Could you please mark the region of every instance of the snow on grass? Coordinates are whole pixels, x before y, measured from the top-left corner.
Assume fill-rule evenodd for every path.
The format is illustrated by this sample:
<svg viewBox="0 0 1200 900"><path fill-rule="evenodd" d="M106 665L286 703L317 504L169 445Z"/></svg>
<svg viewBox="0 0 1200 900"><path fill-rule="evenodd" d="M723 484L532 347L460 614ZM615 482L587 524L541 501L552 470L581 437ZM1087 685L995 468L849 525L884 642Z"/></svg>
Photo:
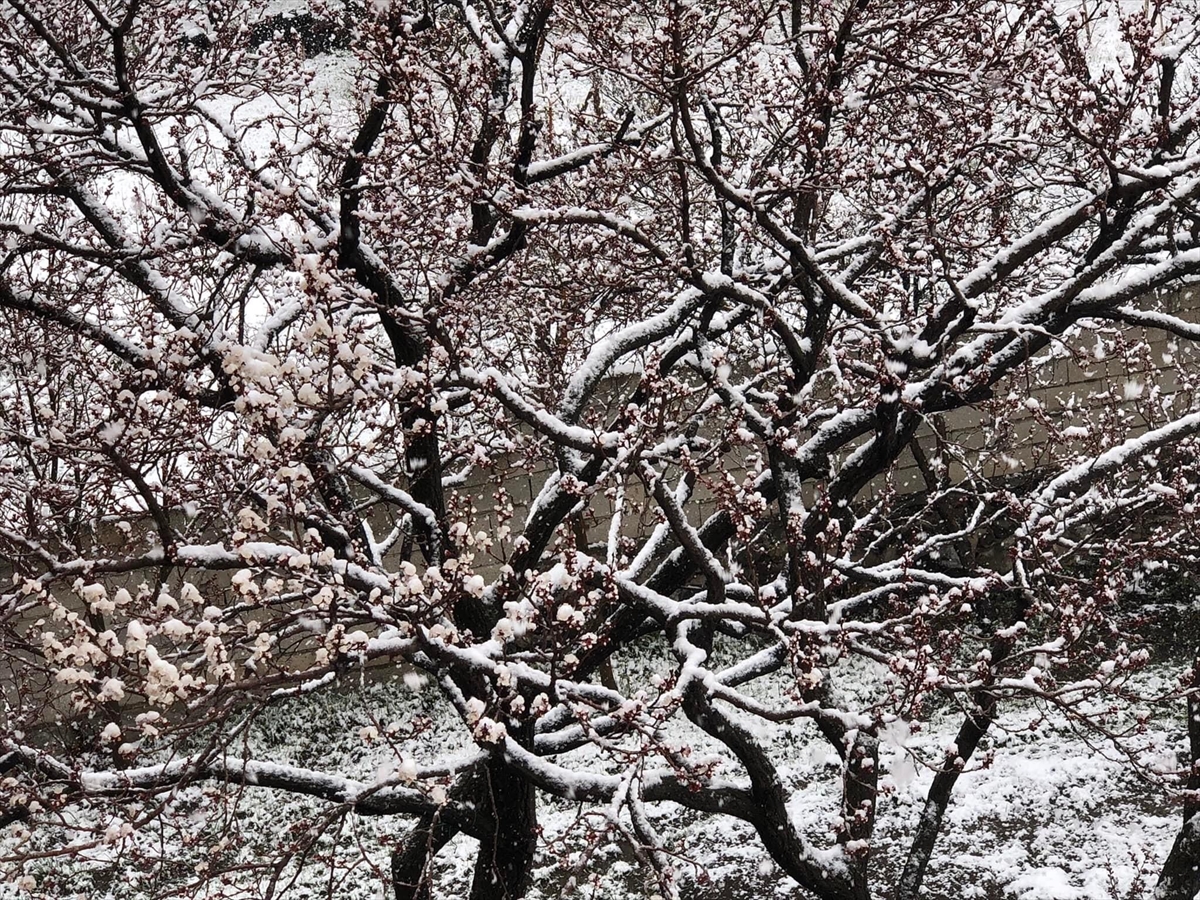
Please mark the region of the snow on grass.
<svg viewBox="0 0 1200 900"><path fill-rule="evenodd" d="M1019 733L998 731L979 753L995 753L988 766L975 765L961 778L931 865L924 896L932 900L978 897L999 900L1123 900L1149 888L1178 826L1178 813L1157 790L1090 746L1051 714L1034 732L1020 733L1032 711L1014 707L1001 722ZM2 900L33 896L142 900L172 892L184 897L215 896L199 876L219 872L220 897L261 897L274 872L262 864L285 847L297 847L297 855L275 875L278 896L294 898L338 897L361 900L390 896L384 882L389 852L408 827L404 819L350 815L332 824L322 819L329 807L319 801L256 788L205 784L181 789L168 798L169 815L134 836L120 836L121 821L97 810L80 810L74 822L94 826L101 842L70 864L52 857L27 864L19 875L37 879L32 893L13 883L0 887ZM278 703L258 716L244 745L253 758L312 768L370 782L400 759L386 738L391 724L399 746L421 766L474 752L474 744L431 688L415 693L401 676L372 682L351 677L339 690ZM680 870L684 895L698 900L804 896L796 884L776 869L751 828L738 820L709 818L665 803L648 811ZM543 831L530 900L564 897L645 898L655 893L651 882L596 809L543 797L538 814ZM909 839L932 773L907 763L909 750L935 756L953 735L959 721L948 709L914 736L900 730L885 740L875 852L876 892L884 898L903 865ZM837 756L810 727L758 726L794 793L789 808L802 832L818 846L829 846L838 805L840 766ZM438 896L465 896L474 862L475 841L460 836L437 859ZM1183 747L1180 726L1163 720L1144 737L1148 748L1167 757ZM665 737L692 744L699 755L717 749L686 722L670 721ZM644 657L618 674L630 684L647 683L657 663ZM37 828L23 849L61 849L62 833ZM586 749L557 761L578 767L606 765L598 750ZM0 842L0 856L8 856L22 839L19 828ZM765 681L757 689L766 701L782 687Z"/></svg>

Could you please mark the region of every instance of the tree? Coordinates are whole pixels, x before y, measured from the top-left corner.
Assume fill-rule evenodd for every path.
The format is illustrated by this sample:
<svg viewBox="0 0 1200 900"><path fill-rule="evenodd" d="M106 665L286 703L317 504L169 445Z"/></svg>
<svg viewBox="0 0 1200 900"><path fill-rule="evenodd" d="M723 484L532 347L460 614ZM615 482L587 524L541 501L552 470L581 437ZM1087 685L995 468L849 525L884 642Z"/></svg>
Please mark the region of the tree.
<svg viewBox="0 0 1200 900"><path fill-rule="evenodd" d="M879 866L873 843L883 735L945 703L962 711L958 737L943 755L916 760L936 773L892 897L918 897L956 783L1005 705L1032 701L1136 757L1137 728L1117 726L1116 710L1143 708L1131 677L1149 656L1120 625L1121 596L1149 561L1184 567L1195 560L1198 405L1190 354L1200 328L1173 312L1172 297L1200 273L1195 7L1189 0L1099 1L1070 8L1034 0L470 2L312 6L301 24L257 18L244 0L3 0L0 33L4 258L0 264L0 545L13 574L4 592L6 823L63 830L62 854L124 839L173 814L165 799L185 784L251 785L328 800L327 830L351 814L401 817L390 874L397 899L429 897L433 857L458 832L479 840L472 898L520 898L531 881L540 795L602 805L670 896L676 874L645 809L662 803L750 823L770 858L817 898L869 898ZM396 769L376 784L246 756L243 739L260 709L331 688L370 663L427 672L472 733L478 752L461 766L415 766L395 735ZM792 821L786 785L755 721L811 727L841 756L839 825L825 846ZM1159 880L1158 897L1190 898L1197 889L1196 770L1175 777L1186 821ZM1054 375L1094 345L1121 361L1125 386L1065 394ZM643 651L674 660L657 686L622 684L610 666ZM688 727L720 748L720 758L691 753L664 730ZM839 690L864 665L877 675L866 700ZM100 810L125 823L97 836L75 810ZM1164 702L1196 704L1194 668ZM76 740L61 747L45 736L50 722L70 721ZM788 684L776 705L752 690L768 676ZM1160 371L1163 334L1179 365Z"/></svg>

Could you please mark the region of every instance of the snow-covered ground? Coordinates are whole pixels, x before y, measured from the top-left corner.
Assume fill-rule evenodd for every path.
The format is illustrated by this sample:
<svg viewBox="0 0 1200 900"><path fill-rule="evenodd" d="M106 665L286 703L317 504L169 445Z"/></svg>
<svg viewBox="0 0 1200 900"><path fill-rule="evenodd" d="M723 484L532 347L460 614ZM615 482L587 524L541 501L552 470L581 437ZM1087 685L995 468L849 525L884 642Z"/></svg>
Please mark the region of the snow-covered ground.
<svg viewBox="0 0 1200 900"><path fill-rule="evenodd" d="M1164 794L1050 715L1036 729L1024 731L1037 710L1009 709L1004 720L1017 734L996 733L990 765L974 767L961 779L926 882L926 898L1123 899L1148 894L1177 827L1178 813ZM169 813L132 837L118 837L119 822L93 821L104 840L74 863L49 855L25 866L38 883L31 896L134 900L159 896L336 898L374 900L391 896L384 882L390 845L403 836L404 820L349 816L340 824L323 819L323 803L261 789L209 785L189 787L168 799ZM474 752L466 732L450 718L432 686L414 691L411 677L351 681L339 690L268 709L257 718L246 746L253 757L329 771L371 782L390 773L396 757L385 738L392 722L399 741L414 725L421 732L402 746L424 764ZM656 827L675 853L685 897L717 900L806 896L767 857L751 828L736 820L706 817L665 804L651 810ZM649 898L655 890L630 850L613 837L600 810L547 800L538 812L544 835L531 900L565 897ZM883 753L884 785L876 836L876 893L883 898L903 864L907 840L932 776L907 762L909 750L940 748L950 741L958 723L952 715L936 715L917 735L894 734ZM834 752L813 731L772 725L766 733L783 774L795 790L790 812L809 837L827 844L837 806L840 765ZM438 856L438 896L465 896L474 860L473 841L459 837ZM1160 721L1143 738L1167 767L1183 747L1182 722ZM62 848L62 833L38 829L26 841L48 854ZM707 751L703 737L681 722L670 736ZM0 845L0 855L8 857L22 838L19 825ZM646 678L653 664L645 660L621 677ZM13 883L0 888L0 898L30 897ZM277 861L284 847L296 851L277 870L261 864ZM328 826L322 837L308 850L306 837ZM200 875L228 872L204 887ZM1165 669L1147 677L1169 678Z"/></svg>

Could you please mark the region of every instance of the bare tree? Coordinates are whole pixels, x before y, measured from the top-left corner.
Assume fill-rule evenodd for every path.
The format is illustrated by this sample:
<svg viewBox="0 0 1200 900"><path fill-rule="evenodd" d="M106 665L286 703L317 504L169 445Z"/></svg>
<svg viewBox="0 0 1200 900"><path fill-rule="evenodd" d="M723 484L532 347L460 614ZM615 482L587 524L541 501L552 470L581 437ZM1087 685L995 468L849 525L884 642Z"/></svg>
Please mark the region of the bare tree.
<svg viewBox="0 0 1200 900"><path fill-rule="evenodd" d="M1137 735L1111 714L1136 700L1129 678L1148 657L1120 627L1120 596L1147 559L1191 565L1196 547L1196 325L1175 313L1179 290L1200 272L1195 5L1185 0L1058 5L1030 0L436 2L312 8L300 18L257 18L244 0L4 0L0 7L0 316L0 546L13 576L3 595L5 822L64 831L61 854L81 853L173 814L164 799L183 784L254 785L329 801L315 836L353 813L411 819L389 872L397 899L429 897L433 857L457 833L479 840L471 898L520 898L532 878L539 794L602 805L669 896L677 876L645 808L662 803L750 823L773 861L816 897L871 897L882 734L945 703L961 710L961 730L945 755L915 760L936 773L891 897L918 898L956 781L1005 704L1036 702L1131 756ZM259 709L327 689L369 662L428 672L476 740L477 754L458 765L414 766L397 739L397 772L376 784L246 756L243 740ZM802 831L786 809L791 791L754 722L813 727L841 758L839 825L827 844ZM1184 899L1198 891L1194 774L1180 776L1186 824L1166 864L1157 896ZM620 684L610 666L651 647L673 660L656 686ZM1119 363L1120 382L1065 391L1061 373L1098 364L1093 344ZM67 814L75 807L121 810L128 828L96 836ZM720 759L691 755L663 735L680 720L721 748ZM73 720L77 745L55 746L45 723ZM870 697L849 701L838 686L872 671ZM783 677L787 696L771 706L752 687ZM1193 674L1166 701L1195 703Z"/></svg>

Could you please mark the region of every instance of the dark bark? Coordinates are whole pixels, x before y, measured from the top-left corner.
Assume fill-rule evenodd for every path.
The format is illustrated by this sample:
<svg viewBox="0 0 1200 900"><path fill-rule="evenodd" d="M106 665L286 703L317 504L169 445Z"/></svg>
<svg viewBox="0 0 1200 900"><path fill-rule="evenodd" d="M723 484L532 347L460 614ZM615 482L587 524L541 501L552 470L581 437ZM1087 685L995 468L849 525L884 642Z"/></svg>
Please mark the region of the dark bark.
<svg viewBox="0 0 1200 900"><path fill-rule="evenodd" d="M944 816L957 780L966 761L970 759L979 742L990 726L994 718L996 699L992 693L982 690L975 700L980 704L978 711L968 715L961 725L955 741L956 759L948 759L935 777L928 793L895 895L896 900L917 900L936 841L941 831Z"/></svg>
<svg viewBox="0 0 1200 900"><path fill-rule="evenodd" d="M873 834L878 796L878 739L868 732L860 731L846 754L843 784L842 817L843 825L838 841L845 846L851 862L850 869L854 896L860 898L870 897L869 880L870 842Z"/></svg>
<svg viewBox="0 0 1200 900"><path fill-rule="evenodd" d="M1157 900L1191 900L1200 890L1200 823L1194 816L1182 825L1165 863L1153 896Z"/></svg>
<svg viewBox="0 0 1200 900"><path fill-rule="evenodd" d="M917 900L955 784L965 765L970 759L995 718L998 698L991 688L1013 646L1010 638L994 637L990 645L991 663L983 686L971 692L970 701L973 705L959 729L954 746L944 761L929 790L895 895L895 900ZM1030 609L1028 597L1014 590L1008 597L1000 596L997 600L1013 599L1012 613L1003 619L1009 626L1024 619Z"/></svg>
<svg viewBox="0 0 1200 900"><path fill-rule="evenodd" d="M530 885L537 837L536 788L532 782L496 756L459 774L449 793L450 803L441 810L423 815L391 859L395 900L428 900L432 897L431 864L439 850L457 834L463 833L478 840L479 845L469 898L473 900L520 900ZM465 816L443 814L448 809L469 811Z"/></svg>
<svg viewBox="0 0 1200 900"><path fill-rule="evenodd" d="M358 557L372 563L370 541L362 518L357 511L346 478L337 469L336 461L328 451L323 449L314 449L308 455L306 462L313 476L315 485L333 522L318 522L317 526L327 546L333 546L342 558L353 559Z"/></svg>
<svg viewBox="0 0 1200 900"><path fill-rule="evenodd" d="M395 900L432 900L430 866L435 855L459 830L438 814L430 814L421 818L402 846L392 855L391 864Z"/></svg>
<svg viewBox="0 0 1200 900"><path fill-rule="evenodd" d="M392 346L396 367L418 367L427 356L426 338L419 329L401 321L406 299L391 277L362 252L361 227L358 216L362 189L360 183L365 161L385 128L391 108L389 78L382 76L377 80L372 102L345 160L339 186L340 203L339 268L353 271L358 283L373 293L379 306L380 320ZM437 417L426 400L416 400L401 416L407 434L405 458L413 497L432 510L438 522L443 523L445 511L439 429ZM425 522L414 522L426 560L432 565L440 565L446 534L433 535Z"/></svg>
<svg viewBox="0 0 1200 900"><path fill-rule="evenodd" d="M1189 741L1190 771L1186 787L1188 792L1185 798L1181 828L1164 864L1154 895L1155 900L1192 900L1200 890L1200 766L1200 699L1195 692L1200 686L1200 658L1194 665L1191 692L1187 699L1187 721Z"/></svg>
<svg viewBox="0 0 1200 900"><path fill-rule="evenodd" d="M812 857L808 847L789 816L786 806L789 794L773 762L751 733L736 721L714 706L701 682L693 681L684 693L684 712L691 721L730 750L746 770L750 780L753 811L751 820L764 846L777 864L803 887L824 900L868 900L865 883L849 876L838 868L826 867ZM691 635L697 646L709 651L712 636L699 627Z"/></svg>
<svg viewBox="0 0 1200 900"><path fill-rule="evenodd" d="M490 833L481 838L470 893L470 900L519 900L529 887L537 840L535 790L532 784L498 758L494 758L484 767L480 784L479 809L495 824Z"/></svg>

